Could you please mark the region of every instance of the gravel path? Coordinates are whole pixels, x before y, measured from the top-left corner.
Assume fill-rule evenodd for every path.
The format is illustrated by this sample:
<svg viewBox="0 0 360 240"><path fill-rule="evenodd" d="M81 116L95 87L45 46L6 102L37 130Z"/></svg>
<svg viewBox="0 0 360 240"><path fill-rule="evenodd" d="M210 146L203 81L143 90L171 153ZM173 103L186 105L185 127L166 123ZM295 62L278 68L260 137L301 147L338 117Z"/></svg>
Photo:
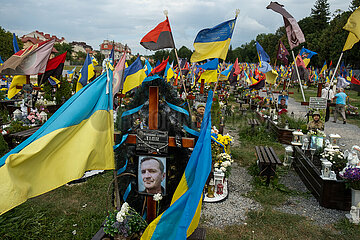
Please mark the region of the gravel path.
<svg viewBox="0 0 360 240"><path fill-rule="evenodd" d="M251 176L247 173L246 169L238 165L234 164L232 169L232 173L229 178L229 196L225 201L217 203L203 203L202 215L204 222L207 226L218 227L222 227L227 225L242 224L246 224L246 213L251 210L261 210L262 208L259 203L245 196L252 188L250 184ZM281 178L280 182L289 188L305 194L297 196L289 196L287 201L283 205L278 207L274 207L274 210L280 211L286 213L304 216L317 225L322 226L328 225L336 222L345 217L346 211L334 210L321 207L315 198L311 195L294 170L290 170L286 175ZM356 126L351 124L345 124L326 122L326 133L338 133L343 137L342 141L348 149L353 145L360 144L360 134L353 133L360 133L360 129ZM306 113L306 107L302 106L289 97L289 110L294 112L295 116L303 117ZM238 137L237 130L231 130L225 129L225 133L229 133L234 139L232 146L233 149L240 144Z"/></svg>

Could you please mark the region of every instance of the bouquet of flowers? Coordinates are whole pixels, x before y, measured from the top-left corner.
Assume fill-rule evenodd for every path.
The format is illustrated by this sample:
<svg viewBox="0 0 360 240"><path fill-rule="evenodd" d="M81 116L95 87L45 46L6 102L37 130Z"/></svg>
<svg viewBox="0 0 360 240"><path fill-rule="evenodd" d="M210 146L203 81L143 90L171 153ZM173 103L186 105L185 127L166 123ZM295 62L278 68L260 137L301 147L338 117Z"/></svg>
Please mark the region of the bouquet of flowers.
<svg viewBox="0 0 360 240"><path fill-rule="evenodd" d="M347 181L348 185L352 188L356 190L360 190L360 169L359 167L355 167L349 166L343 169L343 171L341 171L339 175L345 180Z"/></svg>
<svg viewBox="0 0 360 240"><path fill-rule="evenodd" d="M139 238L147 227L147 223L134 209L129 206L126 201L122 206L120 211L109 212L109 214L106 218L104 226L104 232L113 236L121 236L132 239L135 238Z"/></svg>
<svg viewBox="0 0 360 240"><path fill-rule="evenodd" d="M326 137L326 135L323 131L319 130L313 131L314 130L310 130L306 133L310 136L322 137Z"/></svg>
<svg viewBox="0 0 360 240"><path fill-rule="evenodd" d="M346 167L347 163L347 159L345 159L344 155L342 152L338 151L334 152L328 152L326 153L324 152L319 155L323 158L325 158L333 164L332 167L332 168L335 172L337 174Z"/></svg>
<svg viewBox="0 0 360 240"><path fill-rule="evenodd" d="M30 125L38 125L42 124L42 120L40 115L37 111L36 113L34 112L30 112L30 114L25 117L23 121L25 124Z"/></svg>
<svg viewBox="0 0 360 240"><path fill-rule="evenodd" d="M221 153L216 156L216 159L214 165L215 171L216 171L220 170L225 173L225 177L228 178L230 174L231 169L231 165L233 162L233 161L230 155L226 153Z"/></svg>

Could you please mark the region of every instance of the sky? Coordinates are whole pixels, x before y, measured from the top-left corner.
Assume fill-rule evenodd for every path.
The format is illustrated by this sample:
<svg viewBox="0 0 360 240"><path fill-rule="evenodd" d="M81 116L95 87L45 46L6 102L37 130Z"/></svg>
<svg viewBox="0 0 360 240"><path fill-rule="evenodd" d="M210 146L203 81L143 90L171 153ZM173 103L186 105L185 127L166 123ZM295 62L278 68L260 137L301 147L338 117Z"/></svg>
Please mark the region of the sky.
<svg viewBox="0 0 360 240"><path fill-rule="evenodd" d="M99 50L99 46L105 39L126 44L132 49L132 54L150 55L154 53L143 48L139 43L142 38L159 23L165 20L164 10L168 11L170 24L177 49L184 45L193 50L193 42L198 32L205 28L210 28L224 21L234 18L236 9L241 9L237 20L231 43L234 49L256 38L259 33L273 33L284 24L281 15L265 8L271 0L95 0L78 1L74 0L0 0L0 26L7 31L13 32L19 37L36 30L65 38L67 42L78 41L85 42L96 50ZM284 0L280 2L288 12L294 16L297 21L309 16L316 0ZM331 15L337 9L348 10L351 0L329 0Z"/></svg>

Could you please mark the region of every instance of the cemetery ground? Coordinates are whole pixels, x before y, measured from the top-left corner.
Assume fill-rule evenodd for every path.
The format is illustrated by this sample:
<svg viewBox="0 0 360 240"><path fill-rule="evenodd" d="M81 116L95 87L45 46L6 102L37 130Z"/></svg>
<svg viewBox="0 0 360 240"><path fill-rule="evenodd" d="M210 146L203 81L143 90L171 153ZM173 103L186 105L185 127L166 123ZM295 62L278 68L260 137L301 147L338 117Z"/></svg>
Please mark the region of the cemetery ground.
<svg viewBox="0 0 360 240"><path fill-rule="evenodd" d="M321 207L312 195L308 192L295 172L287 167L281 167L277 169L278 176L272 179L268 187L263 179L259 177L256 163L255 146L272 146L281 160L284 155L284 146L278 143L263 124L253 132L247 124L247 119L256 117L249 111L242 117L235 108L235 114L227 118L225 134L227 132L234 138L231 152L235 161L229 180L229 197L225 201L217 203L207 203L203 205L202 216L199 227L206 228L206 239L219 239L223 240L234 239L359 239L360 233L360 227L350 223L345 218L345 211L332 210ZM108 171L90 178L84 183L68 186L64 186L32 199L0 216L0 239L90 239L96 233L103 222L110 206L111 198L107 190L112 178L112 171ZM231 104L238 106L233 100Z"/></svg>

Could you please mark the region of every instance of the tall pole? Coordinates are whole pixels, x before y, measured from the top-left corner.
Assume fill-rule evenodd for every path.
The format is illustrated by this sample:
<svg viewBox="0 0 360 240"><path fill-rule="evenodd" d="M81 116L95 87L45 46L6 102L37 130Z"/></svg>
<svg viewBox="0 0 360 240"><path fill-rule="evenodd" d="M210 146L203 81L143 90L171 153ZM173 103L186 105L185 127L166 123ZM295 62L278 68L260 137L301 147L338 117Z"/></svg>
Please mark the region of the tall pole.
<svg viewBox="0 0 360 240"><path fill-rule="evenodd" d="M300 76L296 62L295 56L293 50L292 51L291 50L294 61L295 67L297 74L298 79L300 87L302 93L303 101L306 102L305 96L304 93L302 86L302 85L301 81Z"/></svg>
<svg viewBox="0 0 360 240"><path fill-rule="evenodd" d="M182 76L180 63L176 47L174 45L174 49L178 65L179 69L180 79L182 82L185 94L187 96L188 94L186 90L185 83L183 80L183 76ZM192 117L192 113L191 108L189 102L189 101L186 97L186 101L188 106L190 117L190 118ZM168 18L168 11L166 10L164 10L164 15L165 13L166 18Z"/></svg>
<svg viewBox="0 0 360 240"><path fill-rule="evenodd" d="M332 84L333 80L335 76L341 60L343 55L343 51L342 51L338 61L335 69L334 72L330 81L330 87Z"/></svg>

